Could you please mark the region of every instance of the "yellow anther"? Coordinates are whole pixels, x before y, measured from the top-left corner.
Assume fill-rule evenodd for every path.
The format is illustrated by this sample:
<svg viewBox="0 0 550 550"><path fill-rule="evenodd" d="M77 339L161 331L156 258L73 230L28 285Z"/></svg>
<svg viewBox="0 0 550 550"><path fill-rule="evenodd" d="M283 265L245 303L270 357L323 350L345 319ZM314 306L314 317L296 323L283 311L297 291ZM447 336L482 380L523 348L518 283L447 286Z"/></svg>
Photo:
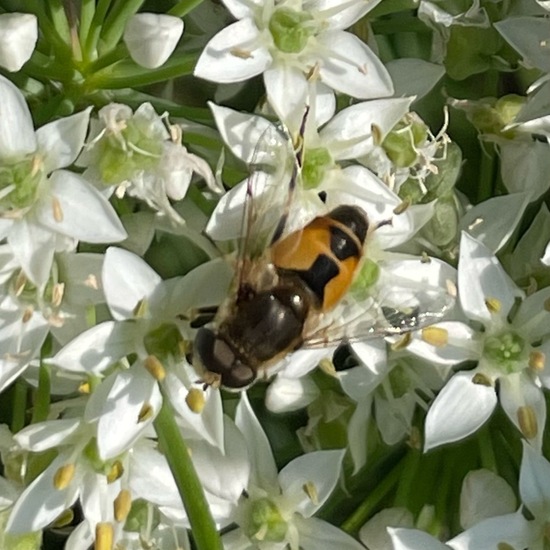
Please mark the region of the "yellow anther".
<svg viewBox="0 0 550 550"><path fill-rule="evenodd" d="M188 392L185 399L186 403L191 411L195 413L200 414L204 408L205 404L205 397L204 393L201 389L197 388L191 388Z"/></svg>
<svg viewBox="0 0 550 550"><path fill-rule="evenodd" d="M89 382L82 382L79 386L78 388L78 392L84 394L90 394L91 388L91 387Z"/></svg>
<svg viewBox="0 0 550 550"><path fill-rule="evenodd" d="M447 345L448 341L448 332L446 329L439 327L432 326L422 329L422 339L429 344L435 347L443 347Z"/></svg>
<svg viewBox="0 0 550 550"><path fill-rule="evenodd" d="M485 300L485 304L490 313L495 314L495 313L499 313L501 310L502 305L500 300L496 298L488 297Z"/></svg>
<svg viewBox="0 0 550 550"><path fill-rule="evenodd" d="M406 348L410 343L412 340L412 335L410 332L402 335L402 337L398 340L390 345L391 350L396 351L402 350Z"/></svg>
<svg viewBox="0 0 550 550"><path fill-rule="evenodd" d="M319 504L318 493L317 489L314 483L310 481L307 481L302 487L304 491L308 497L314 505L318 505Z"/></svg>
<svg viewBox="0 0 550 550"><path fill-rule="evenodd" d="M335 367L333 363L330 359L326 358L322 358L319 362L318 366L324 373L334 377L336 376L336 371Z"/></svg>
<svg viewBox="0 0 550 550"><path fill-rule="evenodd" d="M371 132L373 139L373 143L376 145L380 145L382 142L383 137L382 130L377 124L373 123L371 125Z"/></svg>
<svg viewBox="0 0 550 550"><path fill-rule="evenodd" d="M34 313L34 311L33 307L30 306L25 309L25 310L22 317L22 322L25 323L29 322L32 317Z"/></svg>
<svg viewBox="0 0 550 550"><path fill-rule="evenodd" d="M477 373L471 379L472 383L489 387L493 386L491 379L484 374L482 373Z"/></svg>
<svg viewBox="0 0 550 550"><path fill-rule="evenodd" d="M52 203L52 209L53 217L56 222L61 223L63 220L64 216L61 204L57 198L53 196Z"/></svg>
<svg viewBox="0 0 550 550"><path fill-rule="evenodd" d="M154 413L154 409L150 403L144 403L138 415L138 423L144 422L152 417Z"/></svg>
<svg viewBox="0 0 550 550"><path fill-rule="evenodd" d="M62 512L54 521L51 525L52 527L61 528L71 524L74 519L74 513L72 509L67 509Z"/></svg>
<svg viewBox="0 0 550 550"><path fill-rule="evenodd" d="M529 356L529 367L537 371L542 371L545 366L545 354L540 351L532 351Z"/></svg>
<svg viewBox="0 0 550 550"><path fill-rule="evenodd" d="M96 526L94 550L113 550L114 534L113 524L106 522L99 522Z"/></svg>
<svg viewBox="0 0 550 550"><path fill-rule="evenodd" d="M27 277L23 271L21 270L18 274L15 280L14 287L14 292L16 296L20 296L24 289L28 281Z"/></svg>
<svg viewBox="0 0 550 550"><path fill-rule="evenodd" d="M537 420L534 409L528 405L518 407L517 414L518 421L522 434L528 439L532 439L536 437L538 433L538 425Z"/></svg>
<svg viewBox="0 0 550 550"><path fill-rule="evenodd" d="M162 364L157 357L153 355L149 355L145 360L144 365L148 371L156 380L161 381L165 378L166 372Z"/></svg>
<svg viewBox="0 0 550 550"><path fill-rule="evenodd" d="M117 496L114 502L114 516L117 522L121 522L125 521L129 513L131 508L132 500L130 491L126 489L122 489Z"/></svg>
<svg viewBox="0 0 550 550"><path fill-rule="evenodd" d="M109 469L106 475L108 483L112 483L121 477L124 471L124 468L120 460L115 460Z"/></svg>
<svg viewBox="0 0 550 550"><path fill-rule="evenodd" d="M58 283L53 286L52 294L52 298L51 302L54 307L58 307L61 303L64 295L65 285L64 283Z"/></svg>
<svg viewBox="0 0 550 550"><path fill-rule="evenodd" d="M58 469L54 475L53 481L54 487L58 490L64 490L71 482L74 476L75 470L75 463L70 463L62 466Z"/></svg>
<svg viewBox="0 0 550 550"><path fill-rule="evenodd" d="M138 318L142 318L146 315L148 308L148 303L146 299L144 299L146 298L139 300L133 310L133 316Z"/></svg>
<svg viewBox="0 0 550 550"><path fill-rule="evenodd" d="M403 213L410 207L411 203L409 199L407 199L403 201L392 210L395 215L399 215Z"/></svg>

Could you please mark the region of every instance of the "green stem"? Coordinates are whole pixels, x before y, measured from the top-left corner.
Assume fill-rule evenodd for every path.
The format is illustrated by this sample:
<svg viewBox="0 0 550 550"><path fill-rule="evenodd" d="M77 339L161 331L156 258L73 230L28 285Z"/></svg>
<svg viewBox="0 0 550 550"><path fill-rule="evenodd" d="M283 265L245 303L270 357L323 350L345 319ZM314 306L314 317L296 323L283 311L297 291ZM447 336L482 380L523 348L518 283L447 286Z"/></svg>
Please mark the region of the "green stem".
<svg viewBox="0 0 550 550"><path fill-rule="evenodd" d="M79 33L79 40L83 48L85 44L91 27L91 26L96 10L96 0L81 0L80 14Z"/></svg>
<svg viewBox="0 0 550 550"><path fill-rule="evenodd" d="M164 396L163 405L154 423L160 446L167 459L177 485L186 512L189 520L193 537L195 541L197 550L224 550L201 485L194 467L187 447L174 417L174 413L168 399Z"/></svg>
<svg viewBox="0 0 550 550"><path fill-rule="evenodd" d="M103 55L93 62L85 69L88 74L93 74L96 72L114 64L128 57L128 52L125 44L119 44L119 45L104 55Z"/></svg>
<svg viewBox="0 0 550 550"><path fill-rule="evenodd" d="M11 425L11 430L14 434L21 430L25 425L25 420L27 405L27 391L28 387L25 381L20 376L15 383L14 389L13 406L13 411Z"/></svg>
<svg viewBox="0 0 550 550"><path fill-rule="evenodd" d="M383 479L370 493L368 497L364 500L351 516L341 525L341 529L350 534L357 533L360 528L370 517L373 511L382 500L393 488L397 483L401 475L406 459L402 459Z"/></svg>
<svg viewBox="0 0 550 550"><path fill-rule="evenodd" d="M482 467L490 470L495 473L498 473L496 458L492 442L491 435L489 428L485 426L478 432L477 437L481 460Z"/></svg>
<svg viewBox="0 0 550 550"><path fill-rule="evenodd" d="M115 66L108 67L101 71L96 73L89 78L87 82L88 86L92 89L105 89L128 88L138 87L163 81L185 75L191 74L195 65L197 56L196 54L186 54L169 59L161 68L150 70L146 70L138 66L134 63L121 62Z"/></svg>
<svg viewBox="0 0 550 550"><path fill-rule="evenodd" d="M203 0L182 0L172 7L166 14L172 15L178 17L183 17L203 2Z"/></svg>
<svg viewBox="0 0 550 550"><path fill-rule="evenodd" d="M34 405L31 423L37 423L46 420L48 416L50 407L51 391L51 378L50 367L41 361L39 369L39 380L38 387L35 393Z"/></svg>
<svg viewBox="0 0 550 550"><path fill-rule="evenodd" d="M409 507L406 505L409 504L411 499L411 489L418 475L418 470L422 455L421 451L414 449L410 449L407 454L402 460L403 466L400 477L398 487L394 501L395 506Z"/></svg>
<svg viewBox="0 0 550 550"><path fill-rule="evenodd" d="M489 143L486 150L482 148L480 157L479 178L479 183L476 203L479 203L493 196L493 191L495 183L495 177L497 165L496 153L493 145Z"/></svg>
<svg viewBox="0 0 550 550"><path fill-rule="evenodd" d="M66 44L71 44L71 36L69 24L63 3L61 0L50 0L47 4L51 15L51 19L58 34Z"/></svg>
<svg viewBox="0 0 550 550"><path fill-rule="evenodd" d="M96 52L99 39L102 30L102 26L112 0L98 0L96 8L85 39L83 37L83 56L85 60L90 61L96 57Z"/></svg>
<svg viewBox="0 0 550 550"><path fill-rule="evenodd" d="M115 0L115 3L108 16L103 27L101 35L102 41L102 46L101 51L106 52L114 48L121 38L124 32L125 27L128 20L131 16L137 13L144 1L145 0Z"/></svg>

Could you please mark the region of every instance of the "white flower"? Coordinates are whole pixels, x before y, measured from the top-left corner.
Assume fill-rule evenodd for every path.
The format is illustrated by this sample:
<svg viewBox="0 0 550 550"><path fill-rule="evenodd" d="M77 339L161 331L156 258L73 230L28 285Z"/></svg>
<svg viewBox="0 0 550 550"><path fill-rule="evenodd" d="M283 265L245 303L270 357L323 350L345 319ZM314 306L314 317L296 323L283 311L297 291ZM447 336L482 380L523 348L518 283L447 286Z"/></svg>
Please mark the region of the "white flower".
<svg viewBox="0 0 550 550"><path fill-rule="evenodd" d="M79 165L86 167L84 176L102 189L107 187L121 197L127 193L144 201L153 209L166 216L176 223L181 223L182 219L172 206L169 199L180 200L184 197L191 182L192 174L196 173L203 177L209 187L218 192L214 177L207 163L198 156L188 152L181 142L181 130L176 126L168 125L165 115L159 116L150 103L144 103L133 113L129 106L113 103L99 110L99 120L92 120L88 143L77 161Z"/></svg>
<svg viewBox="0 0 550 550"><path fill-rule="evenodd" d="M123 38L133 60L138 64L146 68L153 69L161 66L166 62L174 50L183 32L184 24L180 18L164 14L146 13L137 13L127 21Z"/></svg>
<svg viewBox="0 0 550 550"><path fill-rule="evenodd" d="M0 81L0 239L6 239L26 275L34 284L41 286L47 281L52 265L54 252L73 249L78 241L96 243L122 241L127 236L114 210L105 198L78 174L59 169L73 164L83 144L88 124L90 108L78 114L51 122L34 132L31 116L21 92L9 81L1 76Z"/></svg>
<svg viewBox="0 0 550 550"><path fill-rule="evenodd" d="M52 269L47 282L41 286L34 285L26 276L9 246L4 244L0 249L0 289L3 294L0 304L3 314L0 324L0 338L2 353L0 357L0 391L24 371L33 360L37 358L41 347L48 333L51 332L59 343L63 344L87 328L85 311L89 306L102 302L104 298L98 287L98 281L102 260L102 255L69 252L57 255L52 265Z"/></svg>
<svg viewBox="0 0 550 550"><path fill-rule="evenodd" d="M222 30L207 44L195 68L195 75L213 81L227 83L242 81L262 73L269 101L279 116L284 122L299 118L309 95L308 78L319 80L337 91L362 99L388 96L392 94L393 88L389 75L382 64L369 48L354 35L343 31L376 5L376 0L351 4L346 0L327 0L246 2L242 0L226 0L225 4L238 21Z"/></svg>
<svg viewBox="0 0 550 550"><path fill-rule="evenodd" d="M546 407L541 385L548 386L548 368L543 357L548 355L548 342L537 348L535 344L550 334L549 313L540 306L550 295L550 289L546 288L526 298L516 310L512 311L517 299L523 297L522 291L514 284L488 249L464 232L461 243L458 273L459 299L465 315L483 329L478 331L464 323L449 322L431 327L421 336L416 336L407 349L439 364L455 365L467 360L478 360L476 369L456 373L445 386L430 408L426 420L426 436L425 449L461 439L474 432L490 417L497 403L497 395L504 410L510 419L533 445L540 446L546 418ZM497 379L500 385L498 395L495 386ZM507 319L512 312L513 319Z"/></svg>
<svg viewBox="0 0 550 550"><path fill-rule="evenodd" d="M235 521L240 526L223 537L224 547L228 550L281 550L289 546L291 550L333 550L337 548L343 550L359 550L364 547L348 535L332 525L313 516L328 498L336 485L340 472L344 451L316 451L294 459L278 473L267 438L254 414L244 391L236 412L236 423L245 437L252 465L250 481L245 494L239 501L239 510L235 515Z"/></svg>
<svg viewBox="0 0 550 550"><path fill-rule="evenodd" d="M131 436L131 432L123 434L135 416L116 413L114 405L122 396L138 411L149 403L151 395L158 391L156 378L143 371L143 364L150 366L150 355L156 356L164 368L162 383L176 411L183 417L185 427L195 437L202 438L219 447L223 444L221 400L219 392L209 387L206 391L206 402L201 414L194 413L185 401L191 387L199 390L200 384L194 369L181 357L180 344L183 340L179 326L183 324L178 318L192 308L219 304L230 280L225 262L219 260L202 265L184 277L164 281L138 256L119 248L109 248L106 252L102 276L102 281L107 303L114 320L103 322L79 335L58 352L49 362L70 372L101 375L107 368L135 353L139 359L130 368L110 376L111 383L101 385L102 398L98 398L97 414L113 419L100 427L107 443L101 446L106 457L116 452L117 442ZM151 412L158 413L158 406Z"/></svg>
<svg viewBox="0 0 550 550"><path fill-rule="evenodd" d="M38 36L38 24L36 16L32 14L20 13L4 13L0 15L0 65L11 72L19 71L24 64L28 61L34 51Z"/></svg>

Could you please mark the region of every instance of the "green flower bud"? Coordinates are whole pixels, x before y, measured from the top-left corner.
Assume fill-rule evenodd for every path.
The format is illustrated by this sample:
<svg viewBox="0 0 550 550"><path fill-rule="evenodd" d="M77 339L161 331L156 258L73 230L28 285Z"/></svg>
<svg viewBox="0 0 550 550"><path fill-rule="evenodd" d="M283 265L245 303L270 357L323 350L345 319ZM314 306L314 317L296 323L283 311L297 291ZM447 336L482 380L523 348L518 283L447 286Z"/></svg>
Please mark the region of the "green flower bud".
<svg viewBox="0 0 550 550"><path fill-rule="evenodd" d="M314 189L321 183L327 170L333 165L333 161L329 151L325 148L315 148L311 149L306 149L305 152L302 167L302 175L303 187L306 189Z"/></svg>
<svg viewBox="0 0 550 550"><path fill-rule="evenodd" d="M277 9L273 14L268 26L276 46L279 50L285 53L299 53L305 48L310 36L314 35L314 28L311 24L313 17L306 12L298 11L288 8Z"/></svg>
<svg viewBox="0 0 550 550"><path fill-rule="evenodd" d="M249 519L245 532L250 539L266 542L281 542L285 540L288 527L278 508L272 501L267 498L263 498L250 502Z"/></svg>
<svg viewBox="0 0 550 550"><path fill-rule="evenodd" d="M422 229L422 235L436 246L443 247L449 244L456 237L458 229L458 217L453 197L449 197L436 201L434 209L434 214L428 223Z"/></svg>

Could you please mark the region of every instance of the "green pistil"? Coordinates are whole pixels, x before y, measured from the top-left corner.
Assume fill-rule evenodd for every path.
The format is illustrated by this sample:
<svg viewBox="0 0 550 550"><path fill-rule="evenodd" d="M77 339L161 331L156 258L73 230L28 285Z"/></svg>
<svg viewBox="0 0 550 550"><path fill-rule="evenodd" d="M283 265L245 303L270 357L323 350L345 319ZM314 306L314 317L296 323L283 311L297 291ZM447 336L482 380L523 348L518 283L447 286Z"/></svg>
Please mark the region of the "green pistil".
<svg viewBox="0 0 550 550"><path fill-rule="evenodd" d="M267 498L262 498L251 503L249 522L246 531L249 538L257 541L276 542L281 542L285 539L288 527L281 515L279 510L275 504Z"/></svg>
<svg viewBox="0 0 550 550"><path fill-rule="evenodd" d="M311 23L314 18L306 12L296 11L289 8L276 9L269 22L269 28L275 44L278 49L285 53L300 53L306 46L308 40L314 33L314 27Z"/></svg>
<svg viewBox="0 0 550 550"><path fill-rule="evenodd" d="M303 187L306 189L313 189L319 186L323 179L326 171L333 165L332 157L326 148L315 148L311 149L306 149L305 152L302 167L302 175Z"/></svg>
<svg viewBox="0 0 550 550"><path fill-rule="evenodd" d="M388 376L391 389L393 393L393 397L397 399L401 397L405 394L410 391L411 382L409 377L407 373L407 369L400 364L397 364L390 372Z"/></svg>
<svg viewBox="0 0 550 550"><path fill-rule="evenodd" d="M144 344L147 351L150 355L153 355L161 360L170 357L180 357L183 347L183 339L178 329L174 324L164 323L147 334L144 339Z"/></svg>
<svg viewBox="0 0 550 550"><path fill-rule="evenodd" d="M521 369L526 358L526 345L524 339L514 332L503 332L499 335L486 337L483 353L493 364L497 365L504 371L508 373L516 372Z"/></svg>
<svg viewBox="0 0 550 550"><path fill-rule="evenodd" d="M353 283L351 290L353 294L357 295L358 298L361 297L365 298L372 287L378 281L380 274L380 268L376 262L370 258L366 258L362 266Z"/></svg>
<svg viewBox="0 0 550 550"><path fill-rule="evenodd" d="M20 210L32 206L36 199L39 186L43 176L42 170L37 167L37 159L33 157L24 160L13 165L5 165L0 168L0 211Z"/></svg>
<svg viewBox="0 0 550 550"><path fill-rule="evenodd" d="M153 170L157 167L162 153L162 140L155 136L151 138L144 133L134 121L130 120L125 128L116 134L109 134L98 143L99 153L99 167L102 180L107 184L118 184L131 179L139 171Z"/></svg>

